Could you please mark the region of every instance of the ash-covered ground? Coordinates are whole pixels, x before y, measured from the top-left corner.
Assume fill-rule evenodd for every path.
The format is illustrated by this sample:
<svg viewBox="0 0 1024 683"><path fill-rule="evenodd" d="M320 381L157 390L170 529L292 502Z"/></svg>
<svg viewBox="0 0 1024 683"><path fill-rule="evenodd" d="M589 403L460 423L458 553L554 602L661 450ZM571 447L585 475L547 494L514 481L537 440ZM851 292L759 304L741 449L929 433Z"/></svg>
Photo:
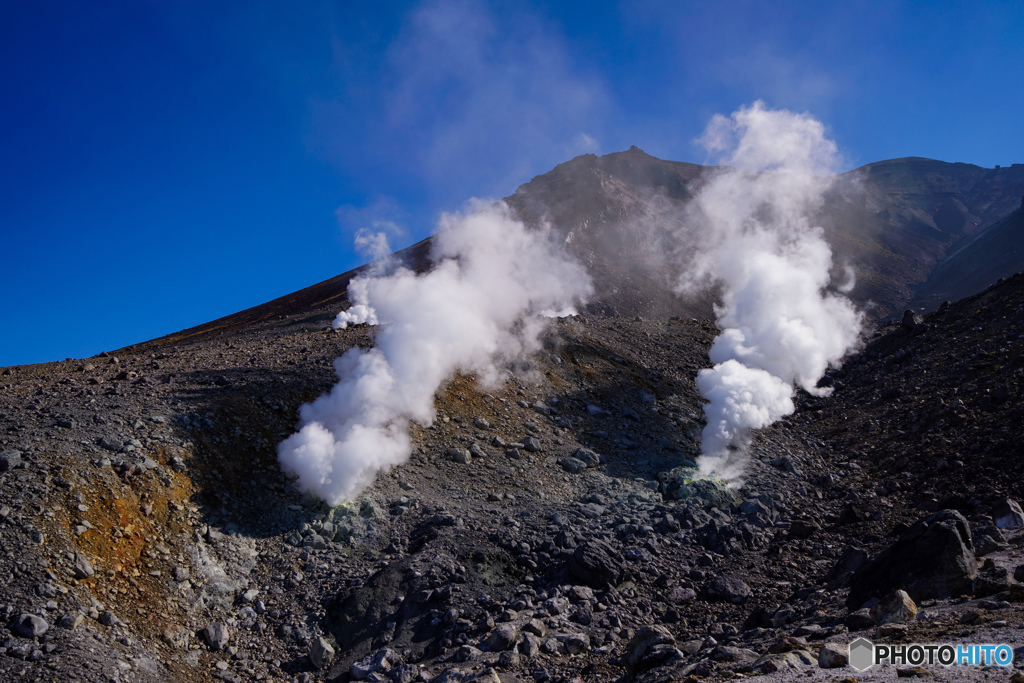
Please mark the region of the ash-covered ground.
<svg viewBox="0 0 1024 683"><path fill-rule="evenodd" d="M274 449L296 426L298 408L334 385L331 361L349 347L372 345L373 328L330 330L333 308L158 341L92 359L6 369L0 377L0 618L0 680L116 681L457 681L674 681L755 676L889 679L904 675L1011 680L1013 668L877 666L860 673L842 664L842 647L860 635L880 643L1021 643L1024 638L1024 537L1010 501L1021 500L1024 348L1024 283L1019 276L923 319L882 326L842 368L826 376L836 392L826 399L801 395L797 413L756 435L744 485L734 489L691 481L703 411L694 381L717 331L713 322L684 318L574 316L551 324L542 353L511 369L504 385L481 390L472 377L457 376L437 393L438 420L431 428L412 427L414 454L351 503L331 509L301 492L279 470ZM887 604L896 589L905 589L917 610Z"/></svg>

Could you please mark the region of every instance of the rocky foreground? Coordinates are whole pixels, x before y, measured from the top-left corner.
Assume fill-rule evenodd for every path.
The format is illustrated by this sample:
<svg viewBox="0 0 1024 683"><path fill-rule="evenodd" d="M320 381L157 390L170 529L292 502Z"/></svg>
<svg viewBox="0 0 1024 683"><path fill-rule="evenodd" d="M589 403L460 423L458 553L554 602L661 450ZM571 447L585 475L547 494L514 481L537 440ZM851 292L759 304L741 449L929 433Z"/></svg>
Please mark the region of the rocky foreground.
<svg viewBox="0 0 1024 683"><path fill-rule="evenodd" d="M158 341L92 359L5 369L0 377L0 618L0 680L116 681L570 681L631 680L657 682L745 677L937 675L965 679L1024 680L1014 668L877 666L862 674L845 666L849 642L860 635L879 643L1024 643L1024 517L1020 512L1024 286L1019 276L930 316L880 328L856 357L822 381L836 388L832 398L801 397L798 413L756 437L743 487L692 479L702 408L693 380L717 331L710 321L591 316L562 319L550 329L543 354L511 371L501 387L479 388L472 377L456 377L437 395L438 421L430 428L413 427L414 455L350 504L329 508L299 491L278 469L274 447L295 428L298 407L332 386L331 360L349 347L372 345L372 329L329 330L333 310L308 311L234 329Z"/></svg>

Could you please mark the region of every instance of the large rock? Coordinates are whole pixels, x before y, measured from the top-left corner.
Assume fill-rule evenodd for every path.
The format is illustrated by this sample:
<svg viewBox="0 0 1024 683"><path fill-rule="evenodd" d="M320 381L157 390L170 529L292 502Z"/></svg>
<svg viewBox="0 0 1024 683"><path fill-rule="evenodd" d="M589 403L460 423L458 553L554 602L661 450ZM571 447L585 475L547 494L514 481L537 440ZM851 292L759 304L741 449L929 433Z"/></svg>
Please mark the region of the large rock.
<svg viewBox="0 0 1024 683"><path fill-rule="evenodd" d="M741 603L747 600L751 593L750 587L743 581L735 577L721 576L717 576L714 580L708 590L708 597L716 600L725 601L736 603Z"/></svg>
<svg viewBox="0 0 1024 683"><path fill-rule="evenodd" d="M667 601L673 604L682 604L692 602L696 597L696 593L693 589L684 587L676 587L667 595Z"/></svg>
<svg viewBox="0 0 1024 683"><path fill-rule="evenodd" d="M42 618L36 615L24 613L18 616L11 625L11 630L17 635L24 638L36 638L46 633L49 628L49 624Z"/></svg>
<svg viewBox="0 0 1024 683"><path fill-rule="evenodd" d="M518 636L517 628L511 623L498 625L486 640L486 644L489 650L493 652L500 652L508 649L513 646Z"/></svg>
<svg viewBox="0 0 1024 683"><path fill-rule="evenodd" d="M863 550L852 546L848 546L837 561L831 568L824 578L830 590L834 590L848 586L852 576L864 563L868 558L867 553Z"/></svg>
<svg viewBox="0 0 1024 683"><path fill-rule="evenodd" d="M588 467L597 467L601 462L601 456L592 450L584 447L580 447L574 453L573 457L583 462Z"/></svg>
<svg viewBox="0 0 1024 683"><path fill-rule="evenodd" d="M321 669L331 664L335 656L335 651L332 645L324 637L320 636L314 640L309 653L309 657L315 669Z"/></svg>
<svg viewBox="0 0 1024 683"><path fill-rule="evenodd" d="M1024 526L1024 512L1018 502L1010 498L1005 498L996 503L993 509L993 517L995 526L1001 529L1012 529Z"/></svg>
<svg viewBox="0 0 1024 683"><path fill-rule="evenodd" d="M918 614L917 606L905 591L897 590L882 599L871 608L870 613L875 622L879 625L892 623L913 622Z"/></svg>
<svg viewBox="0 0 1024 683"><path fill-rule="evenodd" d="M64 615L58 620L57 625L61 628L68 630L75 630L84 620L83 614L76 612L72 612Z"/></svg>
<svg viewBox="0 0 1024 683"><path fill-rule="evenodd" d="M17 467L22 462L21 451L11 449L0 452L0 473L8 471Z"/></svg>
<svg viewBox="0 0 1024 683"><path fill-rule="evenodd" d="M736 500L736 496L727 486L724 482L708 479L699 479L700 473L696 468L678 467L667 472L659 473L658 478L662 485L664 497L670 500L693 500L698 501L703 505L709 505L726 511Z"/></svg>
<svg viewBox="0 0 1024 683"><path fill-rule="evenodd" d="M954 596L970 592L978 570L968 521L956 510L945 510L921 519L901 534L896 542L863 564L852 576L847 606L855 610L871 597L880 597L899 589L905 590L913 600Z"/></svg>
<svg viewBox="0 0 1024 683"><path fill-rule="evenodd" d="M571 655L578 655L589 651L591 647L590 637L584 633L571 633L563 636L559 636L558 639L563 645L567 653Z"/></svg>
<svg viewBox="0 0 1024 683"><path fill-rule="evenodd" d="M876 623L869 608L863 608L852 612L845 618L844 623L849 631L857 631L875 627Z"/></svg>
<svg viewBox="0 0 1024 683"><path fill-rule="evenodd" d="M398 657L393 651L387 648L383 648L375 652L350 665L350 673L352 677L357 680L364 680L374 673L378 672L387 673L397 661Z"/></svg>
<svg viewBox="0 0 1024 683"><path fill-rule="evenodd" d="M228 628L223 622L213 622L206 626L201 632L201 636L211 650L217 651L222 649L227 645L230 635Z"/></svg>
<svg viewBox="0 0 1024 683"><path fill-rule="evenodd" d="M472 458L468 450L457 448L451 448L448 452L448 458L452 461L461 464L468 464L472 462Z"/></svg>
<svg viewBox="0 0 1024 683"><path fill-rule="evenodd" d="M103 448L115 452L119 452L125 447L119 439L112 435L105 435L98 440L98 445Z"/></svg>
<svg viewBox="0 0 1024 683"><path fill-rule="evenodd" d="M917 326L923 323L923 317L910 310L905 310L902 320L902 327L905 332L913 332Z"/></svg>
<svg viewBox="0 0 1024 683"><path fill-rule="evenodd" d="M984 525L975 528L972 537L974 544L975 556L979 557L1006 549L1007 547L1006 539L1001 530L996 525Z"/></svg>
<svg viewBox="0 0 1024 683"><path fill-rule="evenodd" d="M675 648L675 639L666 627L649 625L640 628L629 642L626 649L625 660L628 667L635 671L641 671L661 665L675 659L680 659L684 656Z"/></svg>
<svg viewBox="0 0 1024 683"><path fill-rule="evenodd" d="M95 574L93 565L86 555L80 552L75 552L72 564L72 568L75 578L82 580L90 578Z"/></svg>
<svg viewBox="0 0 1024 683"><path fill-rule="evenodd" d="M586 464L582 461L572 457L567 457L559 460L558 463L564 470L572 474L578 474L586 468Z"/></svg>
<svg viewBox="0 0 1024 683"><path fill-rule="evenodd" d="M571 575L589 586L599 588L620 583L623 573L623 564L618 552L606 542L598 540L591 540L578 545L568 561L568 568Z"/></svg>
<svg viewBox="0 0 1024 683"><path fill-rule="evenodd" d="M825 643L821 648L818 654L818 664L820 668L828 669L845 667L849 662L849 645L844 643Z"/></svg>
<svg viewBox="0 0 1024 683"><path fill-rule="evenodd" d="M755 673L765 674L783 671L790 669L799 669L814 665L818 662L815 657L809 650L794 650L782 653L770 653L763 656L753 663L752 667Z"/></svg>
<svg viewBox="0 0 1024 683"><path fill-rule="evenodd" d="M713 649L710 656L714 661L728 663L736 663L753 662L759 658L758 653L749 649L733 646L719 645Z"/></svg>

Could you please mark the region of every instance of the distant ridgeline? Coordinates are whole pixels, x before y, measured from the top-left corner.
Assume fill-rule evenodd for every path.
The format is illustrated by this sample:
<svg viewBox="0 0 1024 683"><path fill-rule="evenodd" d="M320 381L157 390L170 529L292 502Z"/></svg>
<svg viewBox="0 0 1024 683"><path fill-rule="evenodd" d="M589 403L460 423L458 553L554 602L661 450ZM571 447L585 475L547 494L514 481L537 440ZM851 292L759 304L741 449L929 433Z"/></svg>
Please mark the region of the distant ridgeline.
<svg viewBox="0 0 1024 683"><path fill-rule="evenodd" d="M848 295L874 318L899 317L907 307L934 309L944 300L954 300L971 294L1024 269L1024 164L992 169L912 157L869 164L839 176L813 223L822 227L833 250L836 283L842 283L852 273L857 283ZM597 315L639 315L713 318L714 290L680 298L674 291L680 265L685 263L687 235L694 237L685 217L685 208L714 167L656 159L634 146L627 151L600 156L589 154L574 158L523 185L505 200L526 224L549 223L592 274L596 292L588 311ZM364 266L253 308L171 335L156 343L219 331L286 314L344 308L348 283ZM431 238L397 252L397 256L416 270L426 266Z"/></svg>
<svg viewBox="0 0 1024 683"><path fill-rule="evenodd" d="M850 297L877 319L901 315L905 307L935 307L943 300L964 297L1024 268L1024 209L1024 164L992 169L913 157L869 164L840 176L814 220L832 246L837 281L843 281L842 270L851 269L857 281ZM523 185L507 200L527 222L550 221L593 272L601 301L629 313L669 313L710 317L711 295L682 303L672 294L672 270L664 251L666 231L673 231L677 250L680 233L686 234L684 207L713 168L657 159L636 148L604 156L582 155Z"/></svg>

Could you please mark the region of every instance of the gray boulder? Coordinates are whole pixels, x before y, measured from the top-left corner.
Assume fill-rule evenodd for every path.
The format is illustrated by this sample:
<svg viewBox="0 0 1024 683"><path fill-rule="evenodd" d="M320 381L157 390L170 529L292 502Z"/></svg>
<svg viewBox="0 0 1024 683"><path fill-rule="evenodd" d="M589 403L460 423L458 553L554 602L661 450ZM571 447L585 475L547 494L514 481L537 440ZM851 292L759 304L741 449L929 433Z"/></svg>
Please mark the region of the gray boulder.
<svg viewBox="0 0 1024 683"><path fill-rule="evenodd" d="M710 656L714 661L728 663L736 663L753 662L759 658L759 653L749 649L733 646L718 645L713 649Z"/></svg>
<svg viewBox="0 0 1024 683"><path fill-rule="evenodd" d="M319 636L313 642L309 655L310 661L316 669L320 669L328 667L335 657L335 651L332 645L323 637Z"/></svg>
<svg viewBox="0 0 1024 683"><path fill-rule="evenodd" d="M914 331L917 326L923 324L923 317L908 309L904 313L901 324L904 331L909 332Z"/></svg>
<svg viewBox="0 0 1024 683"><path fill-rule="evenodd" d="M697 597L695 592L692 588L684 587L676 587L668 594L667 599L668 602L674 604L682 604L691 602Z"/></svg>
<svg viewBox="0 0 1024 683"><path fill-rule="evenodd" d="M559 460L558 463L565 471L574 474L579 474L586 468L586 464L582 461L573 457L567 457Z"/></svg>
<svg viewBox="0 0 1024 683"><path fill-rule="evenodd" d="M6 472L17 467L22 462L21 451L10 449L0 452L0 473Z"/></svg>
<svg viewBox="0 0 1024 683"><path fill-rule="evenodd" d="M745 601L750 597L751 591L750 587L743 581L735 577L721 576L717 576L714 580L708 590L708 596L712 599L737 603L741 603Z"/></svg>
<svg viewBox="0 0 1024 683"><path fill-rule="evenodd" d="M736 501L735 495L724 482L696 478L699 473L695 468L683 467L678 467L666 472L660 473L657 478L661 483L665 498L671 500L692 500L721 509L726 510Z"/></svg>
<svg viewBox="0 0 1024 683"><path fill-rule="evenodd" d="M98 445L103 448L115 452L119 452L124 448L124 444L119 439L112 435L105 435L98 440Z"/></svg>
<svg viewBox="0 0 1024 683"><path fill-rule="evenodd" d="M643 671L684 657L675 646L675 640L671 633L663 626L648 625L640 628L628 643L624 659L628 667L634 671Z"/></svg>
<svg viewBox="0 0 1024 683"><path fill-rule="evenodd" d="M890 623L913 622L917 616L918 610L916 605L906 592L902 590L897 590L883 598L870 609L871 616L877 624L881 625Z"/></svg>
<svg viewBox="0 0 1024 683"><path fill-rule="evenodd" d="M944 510L923 518L902 533L896 542L864 563L851 577L847 608L855 610L872 597L880 597L902 588L915 601L930 598L941 598L970 593L978 571L971 534L967 520L957 510Z"/></svg>
<svg viewBox="0 0 1024 683"><path fill-rule="evenodd" d="M49 629L49 625L43 618L33 614L24 613L17 616L11 626L11 630L17 635L24 638L36 638L46 633Z"/></svg>
<svg viewBox="0 0 1024 683"><path fill-rule="evenodd" d="M577 546L567 562L570 575L591 587L600 588L620 583L623 576L623 565L620 554L607 542L599 540L590 540Z"/></svg>
<svg viewBox="0 0 1024 683"><path fill-rule="evenodd" d="M584 463L586 467L597 467L601 462L601 457L591 449L579 447L573 455L574 458Z"/></svg>
<svg viewBox="0 0 1024 683"><path fill-rule="evenodd" d="M75 552L72 568L75 578L81 580L91 578L95 572L94 568L90 560L82 552Z"/></svg>
<svg viewBox="0 0 1024 683"><path fill-rule="evenodd" d="M590 637L584 633L572 633L558 638L562 643L567 653L571 655L578 655L589 651L591 647Z"/></svg>
<svg viewBox="0 0 1024 683"><path fill-rule="evenodd" d="M849 645L845 643L831 642L823 645L818 654L818 663L819 667L824 669L841 668L846 666L849 662Z"/></svg>
<svg viewBox="0 0 1024 683"><path fill-rule="evenodd" d="M754 673L767 674L794 669L800 669L817 664L817 658L808 650L793 650L782 653L769 653L761 657L753 663Z"/></svg>
<svg viewBox="0 0 1024 683"><path fill-rule="evenodd" d="M469 464L472 460L470 453L466 450L458 448L451 448L448 452L448 458L452 461L461 464Z"/></svg>
<svg viewBox="0 0 1024 683"><path fill-rule="evenodd" d="M498 652L506 650L513 646L518 636L518 632L516 628L513 624L507 623L497 626L491 633L486 640L486 644L489 650L493 652Z"/></svg>
<svg viewBox="0 0 1024 683"><path fill-rule="evenodd" d="M204 641L209 646L211 650L217 651L223 649L226 645L229 639L229 632L227 626L221 622L213 622L206 626L202 631L200 635Z"/></svg>
<svg viewBox="0 0 1024 683"><path fill-rule="evenodd" d="M1024 512L1018 502L1010 498L1005 498L996 503L993 509L993 518L996 527L1000 529L1012 529L1024 526Z"/></svg>
<svg viewBox="0 0 1024 683"><path fill-rule="evenodd" d="M58 621L57 625L61 628L68 630L75 630L84 620L83 614L76 612L64 614Z"/></svg>

